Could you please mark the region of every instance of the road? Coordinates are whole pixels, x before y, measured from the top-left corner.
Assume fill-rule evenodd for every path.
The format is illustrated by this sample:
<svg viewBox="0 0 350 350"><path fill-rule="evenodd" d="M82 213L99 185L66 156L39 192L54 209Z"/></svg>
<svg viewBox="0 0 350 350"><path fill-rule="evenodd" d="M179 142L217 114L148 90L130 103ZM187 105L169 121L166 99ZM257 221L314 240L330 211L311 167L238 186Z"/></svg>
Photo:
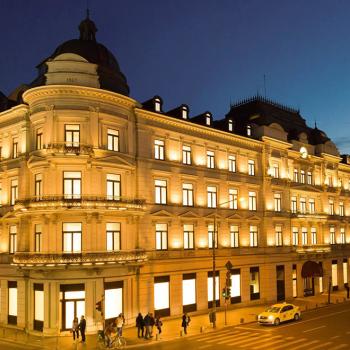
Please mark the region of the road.
<svg viewBox="0 0 350 350"><path fill-rule="evenodd" d="M249 324L240 326L230 327L219 330L214 333L208 333L177 340L153 344L147 347L148 350L181 350L185 349L202 350L224 350L228 349L253 350L260 350L264 349L275 350L333 350L350 349L350 304L343 304L333 305L323 308L306 312L302 316L302 321L284 323L277 327L273 326L261 326L257 324ZM145 349L145 347L141 346L133 349Z"/></svg>

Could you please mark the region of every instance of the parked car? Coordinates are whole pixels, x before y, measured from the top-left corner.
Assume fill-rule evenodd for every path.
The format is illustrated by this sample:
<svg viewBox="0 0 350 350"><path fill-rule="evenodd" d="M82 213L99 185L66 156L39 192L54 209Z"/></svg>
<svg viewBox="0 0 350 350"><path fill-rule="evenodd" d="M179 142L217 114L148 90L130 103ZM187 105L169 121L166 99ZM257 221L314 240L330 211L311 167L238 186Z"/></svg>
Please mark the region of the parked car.
<svg viewBox="0 0 350 350"><path fill-rule="evenodd" d="M293 320L298 321L301 316L301 312L299 307L292 304L284 303L280 303L282 304L277 304L273 305L266 310L262 313L258 315L258 320L259 324L269 324L278 326L282 322Z"/></svg>

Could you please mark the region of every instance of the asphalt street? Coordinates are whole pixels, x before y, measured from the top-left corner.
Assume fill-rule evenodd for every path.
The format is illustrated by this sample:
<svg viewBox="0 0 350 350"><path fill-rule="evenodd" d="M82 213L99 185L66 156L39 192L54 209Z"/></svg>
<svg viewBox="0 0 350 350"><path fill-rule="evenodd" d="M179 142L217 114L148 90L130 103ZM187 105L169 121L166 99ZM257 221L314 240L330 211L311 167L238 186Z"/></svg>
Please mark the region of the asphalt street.
<svg viewBox="0 0 350 350"><path fill-rule="evenodd" d="M230 349L255 350L267 349L272 350L319 350L333 350L350 349L350 304L341 304L337 305L333 305L303 313L301 321L296 322L292 321L287 323L282 323L279 327L271 326L262 326L255 323L251 324L233 327L229 327L219 330L214 333L207 333L178 340L149 345L147 350L181 350L183 349L206 350ZM133 349L145 349L144 345Z"/></svg>

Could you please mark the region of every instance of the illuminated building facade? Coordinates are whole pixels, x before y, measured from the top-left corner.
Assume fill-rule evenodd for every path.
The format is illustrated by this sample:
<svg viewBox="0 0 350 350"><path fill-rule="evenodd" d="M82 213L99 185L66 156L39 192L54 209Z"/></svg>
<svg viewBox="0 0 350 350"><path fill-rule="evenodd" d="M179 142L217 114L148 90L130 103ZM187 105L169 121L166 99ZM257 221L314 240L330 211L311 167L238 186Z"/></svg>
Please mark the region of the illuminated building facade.
<svg viewBox="0 0 350 350"><path fill-rule="evenodd" d="M112 54L95 39L96 27L88 17L80 25L80 38L62 43L51 56L40 64L38 78L28 85L23 85L8 97L0 96L1 205L0 260L0 323L46 334L65 332L70 328L74 316L86 315L88 332L95 332L101 325L101 315L94 306L103 296L106 319L112 318L123 312L128 324L133 325L137 313L155 312L165 316L175 316L187 312L205 312L212 306L214 277L217 282L216 297L218 307L224 303L221 291L225 284L227 260L232 262L230 307L280 300L326 291L330 280L333 289L343 289L348 280L348 263L350 236L350 165L323 131L307 126L299 112L257 96L232 106L223 120L214 120L209 111L191 118L186 104L164 113L159 95L141 104L130 98L127 82ZM212 264L213 241L215 242L217 273L213 277Z"/></svg>

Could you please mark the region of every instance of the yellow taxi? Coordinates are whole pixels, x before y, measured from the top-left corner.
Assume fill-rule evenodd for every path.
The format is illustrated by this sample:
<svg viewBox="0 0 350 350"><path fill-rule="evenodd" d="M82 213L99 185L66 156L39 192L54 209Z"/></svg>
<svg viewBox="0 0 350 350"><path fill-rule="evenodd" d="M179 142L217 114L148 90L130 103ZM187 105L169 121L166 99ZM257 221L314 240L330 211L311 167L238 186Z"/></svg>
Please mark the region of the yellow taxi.
<svg viewBox="0 0 350 350"><path fill-rule="evenodd" d="M259 324L269 324L278 326L282 322L290 320L295 320L295 321L299 320L301 316L301 312L299 307L292 304L284 303L280 303L282 304L277 304L273 305L266 310L262 313L258 315L258 320Z"/></svg>

